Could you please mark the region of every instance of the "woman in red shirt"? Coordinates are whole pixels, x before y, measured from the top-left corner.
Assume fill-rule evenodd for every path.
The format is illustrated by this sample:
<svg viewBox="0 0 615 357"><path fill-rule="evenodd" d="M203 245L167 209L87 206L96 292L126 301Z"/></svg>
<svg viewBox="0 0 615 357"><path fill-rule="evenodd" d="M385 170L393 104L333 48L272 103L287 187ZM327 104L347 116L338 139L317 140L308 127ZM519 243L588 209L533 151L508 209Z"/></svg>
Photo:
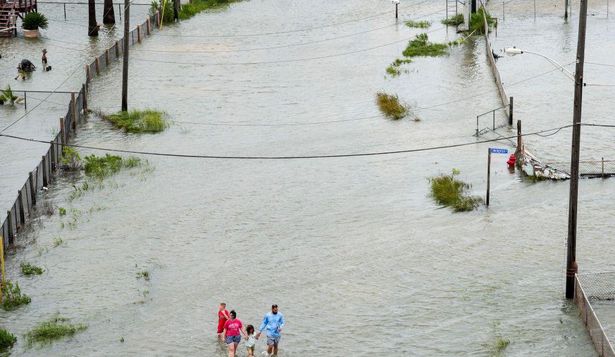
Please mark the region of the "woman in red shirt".
<svg viewBox="0 0 615 357"><path fill-rule="evenodd" d="M238 345L241 340L241 334L246 335L242 322L236 318L236 313L233 309L230 313L230 319L226 321L225 326L224 324L225 340L226 344L228 345L229 357L235 357L236 350Z"/></svg>
<svg viewBox="0 0 615 357"><path fill-rule="evenodd" d="M230 319L229 313L226 309L226 303L222 302L219 306L218 317L219 319L217 331L218 337L221 341L222 339L222 334L224 330L224 326L227 320Z"/></svg>

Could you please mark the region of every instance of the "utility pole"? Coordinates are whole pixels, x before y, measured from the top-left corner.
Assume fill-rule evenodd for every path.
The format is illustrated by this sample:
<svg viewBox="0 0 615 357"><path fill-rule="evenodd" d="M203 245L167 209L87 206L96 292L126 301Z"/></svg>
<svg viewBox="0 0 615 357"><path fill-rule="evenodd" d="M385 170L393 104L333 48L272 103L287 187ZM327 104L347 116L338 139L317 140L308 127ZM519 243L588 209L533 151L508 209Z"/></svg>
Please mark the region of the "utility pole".
<svg viewBox="0 0 615 357"><path fill-rule="evenodd" d="M123 55L123 61L122 84L122 111L127 111L128 109L127 97L128 93L128 70L129 50L129 46L130 8L130 0L124 0L124 32Z"/></svg>
<svg viewBox="0 0 615 357"><path fill-rule="evenodd" d="M566 291L566 299L573 299L575 291L574 278L578 268L576 261L576 242L579 171L580 145L582 106L584 61L585 53L586 26L587 14L587 0L580 0L579 24L575 78L574 112L573 116L572 151L571 157L569 205L567 252Z"/></svg>
<svg viewBox="0 0 615 357"><path fill-rule="evenodd" d="M568 17L568 12L569 4L569 0L565 0L565 13L564 17L567 21Z"/></svg>

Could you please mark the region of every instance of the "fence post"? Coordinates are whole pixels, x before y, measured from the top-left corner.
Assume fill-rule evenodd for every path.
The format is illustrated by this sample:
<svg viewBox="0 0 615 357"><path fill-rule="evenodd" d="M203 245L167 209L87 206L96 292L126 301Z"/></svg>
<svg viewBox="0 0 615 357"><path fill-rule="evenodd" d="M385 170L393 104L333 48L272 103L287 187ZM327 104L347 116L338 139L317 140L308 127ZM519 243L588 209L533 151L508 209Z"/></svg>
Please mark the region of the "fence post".
<svg viewBox="0 0 615 357"><path fill-rule="evenodd" d="M74 132L76 132L76 127L78 118L77 113L77 109L75 93L73 92L71 92L71 104L72 121L71 125Z"/></svg>
<svg viewBox="0 0 615 357"><path fill-rule="evenodd" d="M105 63L107 68L109 65L110 60L109 57L109 51L107 48L105 51Z"/></svg>
<svg viewBox="0 0 615 357"><path fill-rule="evenodd" d="M478 139L479 135L479 116L477 116L476 119L476 131L475 135Z"/></svg>
<svg viewBox="0 0 615 357"><path fill-rule="evenodd" d="M99 76L100 74L100 72L99 57L96 57L94 62L95 64L96 75Z"/></svg>
<svg viewBox="0 0 615 357"><path fill-rule="evenodd" d="M64 122L64 118L61 117L60 120L60 129L61 145L63 146L66 142L65 133ZM63 147L62 148L63 150Z"/></svg>
<svg viewBox="0 0 615 357"><path fill-rule="evenodd" d="M88 109L87 108L87 91L84 83L82 86L82 94L83 108L84 114L86 114Z"/></svg>
<svg viewBox="0 0 615 357"><path fill-rule="evenodd" d="M517 153L518 153L522 154L523 150L522 145L522 127L521 120L517 120Z"/></svg>
<svg viewBox="0 0 615 357"><path fill-rule="evenodd" d="M35 187L34 176L32 172L30 172L29 175L29 181L31 196L31 201L33 206L36 205L36 191Z"/></svg>
<svg viewBox="0 0 615 357"><path fill-rule="evenodd" d="M42 158L42 171L43 181L43 187L47 187L48 185L48 179L49 179L47 171L47 159L45 155L43 155Z"/></svg>
<svg viewBox="0 0 615 357"><path fill-rule="evenodd" d="M514 104L514 97L511 96L509 99L509 109L508 122L509 126L512 126L513 122Z"/></svg>
<svg viewBox="0 0 615 357"><path fill-rule="evenodd" d="M25 211L23 203L23 197L22 190L19 190L18 193L18 205L20 213L20 219L23 225L24 223L25 225Z"/></svg>
<svg viewBox="0 0 615 357"><path fill-rule="evenodd" d="M148 16L146 23L146 27L147 35L150 36L151 34L151 28L150 17Z"/></svg>
<svg viewBox="0 0 615 357"><path fill-rule="evenodd" d="M494 132L496 128L495 127L495 111L496 110L492 111L492 129Z"/></svg>
<svg viewBox="0 0 615 357"><path fill-rule="evenodd" d="M116 59L119 58L120 54L119 53L120 40L118 40L117 42L116 40L115 49L115 55Z"/></svg>
<svg viewBox="0 0 615 357"><path fill-rule="evenodd" d="M28 111L27 110L27 93L28 92L24 91L24 110Z"/></svg>
<svg viewBox="0 0 615 357"><path fill-rule="evenodd" d="M9 244L13 244L14 240L13 224L12 219L11 211L7 211L7 215L8 233L8 238Z"/></svg>
<svg viewBox="0 0 615 357"><path fill-rule="evenodd" d="M137 33L137 42L140 43L141 43L141 25L137 25L137 29L136 27Z"/></svg>
<svg viewBox="0 0 615 357"><path fill-rule="evenodd" d="M602 178L606 177L605 176L604 165L604 159L602 156L601 161L601 166Z"/></svg>

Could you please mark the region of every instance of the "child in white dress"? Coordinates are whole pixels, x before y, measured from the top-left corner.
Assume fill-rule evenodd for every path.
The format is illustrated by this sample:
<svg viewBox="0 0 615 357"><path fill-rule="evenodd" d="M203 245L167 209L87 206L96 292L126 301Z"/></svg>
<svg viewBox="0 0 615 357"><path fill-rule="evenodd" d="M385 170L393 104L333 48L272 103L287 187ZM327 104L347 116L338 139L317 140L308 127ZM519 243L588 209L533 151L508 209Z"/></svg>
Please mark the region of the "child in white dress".
<svg viewBox="0 0 615 357"><path fill-rule="evenodd" d="M254 352L257 339L255 335L255 330L253 325L248 325L246 328L247 336L246 343L245 345L247 349L248 357L254 357Z"/></svg>

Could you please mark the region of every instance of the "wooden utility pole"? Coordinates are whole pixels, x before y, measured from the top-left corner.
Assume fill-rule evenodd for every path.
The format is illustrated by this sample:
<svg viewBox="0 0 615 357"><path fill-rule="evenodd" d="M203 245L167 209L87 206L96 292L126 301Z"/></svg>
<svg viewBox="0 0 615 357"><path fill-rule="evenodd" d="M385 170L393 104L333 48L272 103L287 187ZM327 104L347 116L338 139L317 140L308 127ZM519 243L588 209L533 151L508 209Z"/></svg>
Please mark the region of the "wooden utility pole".
<svg viewBox="0 0 615 357"><path fill-rule="evenodd" d="M565 13L564 17L567 21L568 17L568 12L569 4L569 0L565 0Z"/></svg>
<svg viewBox="0 0 615 357"><path fill-rule="evenodd" d="M103 23L106 24L115 24L115 20L114 9L113 0L104 0L103 13Z"/></svg>
<svg viewBox="0 0 615 357"><path fill-rule="evenodd" d="M574 279L578 269L576 261L576 246L578 193L579 175L580 141L581 131L582 104L584 64L587 14L587 0L580 0L579 24L575 78L575 85L574 106L571 157L569 207L568 228L567 251L566 290L566 298L571 300L574 296L574 292L575 286Z"/></svg>
<svg viewBox="0 0 615 357"><path fill-rule="evenodd" d="M128 70L129 50L129 46L130 8L130 0L124 0L124 32L123 55L123 61L122 84L122 111L127 111L128 109L127 97L128 93Z"/></svg>
<svg viewBox="0 0 615 357"><path fill-rule="evenodd" d="M98 36L98 25L96 19L96 7L95 0L88 0L88 36L89 36L93 37Z"/></svg>

